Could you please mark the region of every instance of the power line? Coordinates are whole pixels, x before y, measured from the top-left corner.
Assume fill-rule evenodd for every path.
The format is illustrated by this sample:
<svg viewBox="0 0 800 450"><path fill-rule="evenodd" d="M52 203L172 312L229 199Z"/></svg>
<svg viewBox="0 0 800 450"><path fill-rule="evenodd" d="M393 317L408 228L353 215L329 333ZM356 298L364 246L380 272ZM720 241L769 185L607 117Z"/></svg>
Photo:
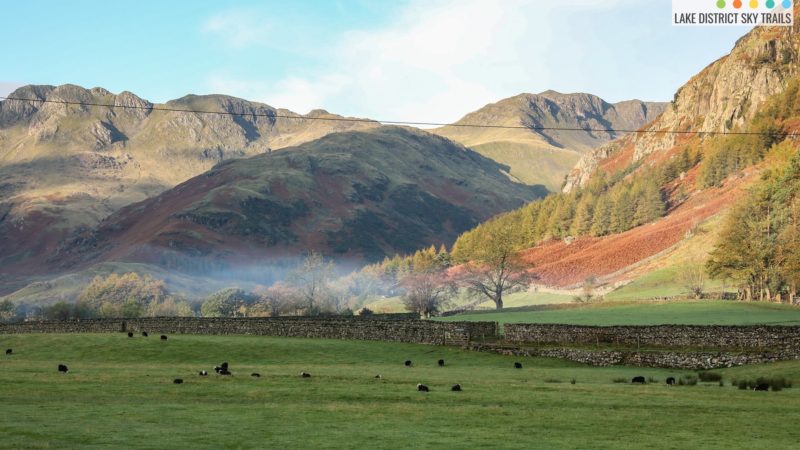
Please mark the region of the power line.
<svg viewBox="0 0 800 450"><path fill-rule="evenodd" d="M246 117L260 117L339 122L385 124L392 125L454 127L463 128L516 129L538 131L590 132L646 134L673 134L687 135L691 134L710 135L738 135L788 137L796 137L800 134L780 132L770 133L758 132L718 131L695 131L663 130L592 128L507 125L446 123L405 121L393 120L378 120L358 118L332 117L313 117L272 113L252 113L171 108L164 106L146 106L106 104L47 99L31 99L0 96L1 100L8 100L29 102L46 103L92 107L98 107L186 113L233 116Z"/></svg>

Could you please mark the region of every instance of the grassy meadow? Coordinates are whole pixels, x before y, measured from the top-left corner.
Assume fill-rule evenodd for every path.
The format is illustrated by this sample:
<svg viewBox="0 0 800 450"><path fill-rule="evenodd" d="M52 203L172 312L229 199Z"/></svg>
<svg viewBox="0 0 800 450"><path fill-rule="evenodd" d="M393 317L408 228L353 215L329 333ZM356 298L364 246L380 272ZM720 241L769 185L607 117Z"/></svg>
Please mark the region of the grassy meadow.
<svg viewBox="0 0 800 450"><path fill-rule="evenodd" d="M710 383L670 388L662 383L667 376L686 376L692 372L622 367L595 368L558 360L507 357L443 347L390 343L236 336L173 335L168 341L117 334L0 335L0 347L14 349L14 355L0 357L1 448L636 448L792 448L800 439L800 428L793 425L800 417L800 388L771 392L742 391L730 386L731 379L779 375L800 381L800 361L722 370L726 386ZM638 374L660 381L643 386L612 382L616 378L629 379ZM234 375L228 378L214 376L212 367L227 360ZM68 365L71 371L64 376L55 370L60 362ZM416 392L416 383L428 384L431 393ZM453 383L462 383L464 392L450 392ZM203 369L213 372L205 379L196 375ZM406 358L415 361L412 369L402 366ZM525 365L520 371L511 367L518 359ZM181 386L171 383L176 376L186 380ZM312 379L299 378L300 371L312 373ZM435 362L442 357L448 364L441 369ZM251 378L250 372L260 372L261 378Z"/></svg>
<svg viewBox="0 0 800 450"><path fill-rule="evenodd" d="M609 302L581 305L565 309L535 310L522 308L500 311L474 312L436 319L448 321L495 321L501 323L540 323L608 326L613 325L649 325L672 324L695 325L752 325L756 324L779 325L800 325L800 308L794 306L760 302L715 301L701 300L696 301L646 302Z"/></svg>

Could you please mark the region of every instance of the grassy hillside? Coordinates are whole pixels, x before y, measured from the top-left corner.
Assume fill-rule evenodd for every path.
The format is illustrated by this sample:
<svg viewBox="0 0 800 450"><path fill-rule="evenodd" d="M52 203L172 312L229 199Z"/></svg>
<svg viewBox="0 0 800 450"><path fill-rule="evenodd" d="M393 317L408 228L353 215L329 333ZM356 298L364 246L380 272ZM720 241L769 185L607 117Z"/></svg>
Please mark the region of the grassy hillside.
<svg viewBox="0 0 800 450"><path fill-rule="evenodd" d="M651 121L665 109L666 104L632 101L610 104L595 96L581 93L563 94L553 91L547 91L539 94L522 94L498 101L466 115L453 126L442 127L431 131L467 146L484 155L510 167L510 174L521 181L531 184L542 184L552 191L560 190L566 176L582 154L617 137L616 133L542 130L541 127L592 129L636 129ZM460 125L483 124L515 128L473 128Z"/></svg>
<svg viewBox="0 0 800 450"><path fill-rule="evenodd" d="M67 253L80 260L144 262L171 268L212 271L268 263L314 250L354 261L377 260L398 252L407 253L434 244L451 244L457 235L492 216L544 195L545 189L512 182L503 173L500 165L446 139L417 130L387 126L373 131L337 133L285 151L220 164L216 168L152 199L125 208L108 218L98 230L73 242Z"/></svg>
<svg viewBox="0 0 800 450"><path fill-rule="evenodd" d="M515 358L439 347L385 343L255 337L173 336L167 341L111 335L0 335L3 348L13 347L15 355L0 359L0 381L2 446L10 448L399 448L735 448L791 448L800 438L798 427L774 425L776 418L791 421L796 415L800 388L765 393L739 390L729 385L732 379L779 376L800 380L800 363L794 362L721 370L727 386L711 384L670 388L662 383L666 376L686 376L690 372L620 367L594 368L556 360L523 358L524 370L512 369ZM228 360L234 376L198 378L197 371L207 369ZM661 382L639 386L612 383L615 378L629 379L640 374ZM64 376L55 371L58 363L68 364L70 372ZM421 382L431 387L431 393L416 392L415 385ZM461 382L464 392L449 392L450 385ZM301 370L312 373L310 380L298 377ZM414 360L414 368L402 367L405 359ZM447 360L444 369L435 366L438 358ZM185 384L173 385L175 377L183 377ZM250 372L260 372L262 378L250 378Z"/></svg>
<svg viewBox="0 0 800 450"><path fill-rule="evenodd" d="M648 302L634 303L603 303L564 309L527 311L523 310L497 312L471 313L437 319L447 321L496 321L502 323L547 323L606 326L611 325L649 325L672 324L703 325L800 325L800 308L794 306L766 303L750 303L727 301L701 301L677 302L659 303Z"/></svg>
<svg viewBox="0 0 800 450"><path fill-rule="evenodd" d="M564 176L576 164L580 157L579 153L566 149L550 148L518 142L505 142L494 142L471 146L472 149L481 154L502 164L509 166L511 176L527 184L542 184L551 191L558 191L563 184Z"/></svg>

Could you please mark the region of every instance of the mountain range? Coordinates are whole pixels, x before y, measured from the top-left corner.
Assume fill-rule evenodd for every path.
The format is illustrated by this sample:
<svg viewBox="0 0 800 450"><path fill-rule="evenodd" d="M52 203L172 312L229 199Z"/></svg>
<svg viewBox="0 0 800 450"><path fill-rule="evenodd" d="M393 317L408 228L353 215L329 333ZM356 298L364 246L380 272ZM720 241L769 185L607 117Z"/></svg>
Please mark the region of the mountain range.
<svg viewBox="0 0 800 450"><path fill-rule="evenodd" d="M13 291L28 283L99 262L120 260L172 267L227 266L238 250L255 249L263 257L312 249L368 261L434 244L451 244L460 233L486 219L557 189L569 167L554 160L571 162L581 154L615 137L611 134L588 131L564 133L534 129L539 126L561 126L585 128L640 127L664 105L633 101L612 105L590 94L525 94L487 106L458 122L534 127L521 130L442 128L431 133L383 127L377 122L342 117L318 109L306 115L224 95L191 95L157 105L126 91L116 95L102 88L85 89L74 85L50 86L23 86L0 103L0 205L0 293ZM317 178L318 163L335 175L334 184L324 186ZM133 211L164 226L160 229L132 223ZM206 198L181 199L182 189L202 189L207 186ZM269 186L277 181L289 188L283 195L276 195ZM231 192L239 203L228 205L224 212L217 211ZM265 178L253 180L247 167L259 167ZM304 164L284 154L284 150L304 155ZM110 245L111 237L122 239L125 233L127 245ZM174 211L153 206L168 200Z"/></svg>

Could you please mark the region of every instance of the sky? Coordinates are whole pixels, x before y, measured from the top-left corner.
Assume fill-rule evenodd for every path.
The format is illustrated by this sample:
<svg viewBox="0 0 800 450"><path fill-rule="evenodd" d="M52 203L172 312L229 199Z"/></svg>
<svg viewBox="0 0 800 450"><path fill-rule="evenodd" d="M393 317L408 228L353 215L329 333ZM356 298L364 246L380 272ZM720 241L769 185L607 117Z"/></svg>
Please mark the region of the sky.
<svg viewBox="0 0 800 450"><path fill-rule="evenodd" d="M156 103L190 94L227 94L305 113L318 107L339 114L385 120L449 123L487 104L524 92L535 93L551 89L563 92L589 92L612 102L630 99L668 101L682 84L710 63L729 52L736 40L749 30L745 27L684 28L671 26L671 0L325 0L173 1L5 0L0 11L3 54L0 66L0 97L23 84L77 84L88 88L99 86L116 93L127 90Z"/></svg>

